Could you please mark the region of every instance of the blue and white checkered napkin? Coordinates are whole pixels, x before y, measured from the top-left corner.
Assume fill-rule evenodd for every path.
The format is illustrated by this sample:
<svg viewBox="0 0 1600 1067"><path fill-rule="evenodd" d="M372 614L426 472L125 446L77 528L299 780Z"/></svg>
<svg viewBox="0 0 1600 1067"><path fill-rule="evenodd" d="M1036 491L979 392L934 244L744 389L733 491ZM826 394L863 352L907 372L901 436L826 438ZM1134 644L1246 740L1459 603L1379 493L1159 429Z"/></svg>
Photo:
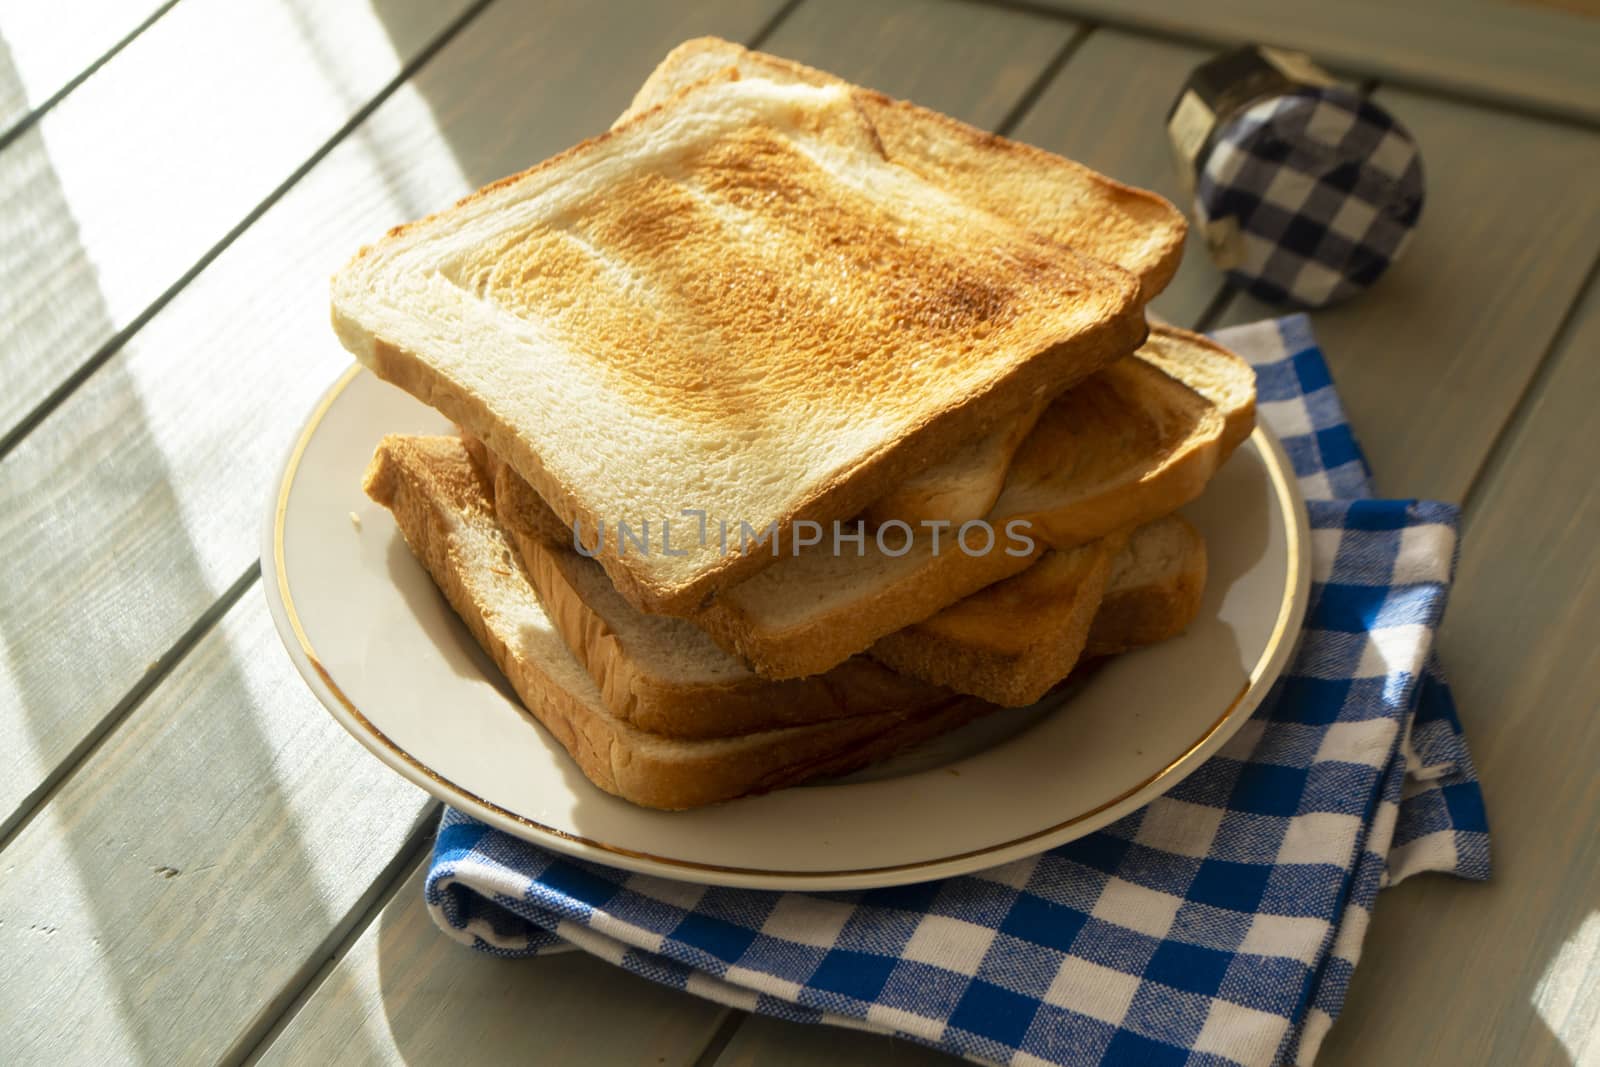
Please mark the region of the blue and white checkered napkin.
<svg viewBox="0 0 1600 1067"><path fill-rule="evenodd" d="M1261 417L1283 439L1309 503L1315 585L1305 631L1291 670L1247 725L1221 752L1166 796L1088 838L979 874L890 889L833 893L781 893L693 886L575 861L494 831L454 811L445 812L426 885L426 901L438 925L452 937L497 956L535 955L573 944L648 978L757 1013L896 1033L980 1061L1016 1064L1262 1064L1310 1061L1341 1006L1379 888L1430 869L1482 880L1489 872L1487 828L1479 786L1431 648L1454 564L1456 510L1442 503L1370 499L1366 468L1303 316L1229 330L1221 339L1257 367Z"/></svg>

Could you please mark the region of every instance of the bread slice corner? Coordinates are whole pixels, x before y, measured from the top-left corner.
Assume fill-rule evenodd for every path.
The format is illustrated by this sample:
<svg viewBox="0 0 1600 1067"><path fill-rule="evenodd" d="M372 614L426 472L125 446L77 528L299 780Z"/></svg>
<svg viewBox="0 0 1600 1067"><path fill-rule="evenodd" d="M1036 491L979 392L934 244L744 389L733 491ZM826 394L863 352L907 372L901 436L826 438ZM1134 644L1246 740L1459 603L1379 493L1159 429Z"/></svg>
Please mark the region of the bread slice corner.
<svg viewBox="0 0 1600 1067"><path fill-rule="evenodd" d="M1086 658L1113 655L1180 636L1199 614L1207 577L1208 558L1204 539L1199 530L1179 514L1139 527L1115 559L1100 604L1084 648Z"/></svg>
<svg viewBox="0 0 1600 1067"><path fill-rule="evenodd" d="M1124 359L1063 394L1046 411L1014 457L994 513L1008 520L1025 519L1043 541L1055 548L1073 547L1167 514L1199 497L1218 467L1225 424L1223 415L1205 396L1151 362L1137 357Z"/></svg>
<svg viewBox="0 0 1600 1067"><path fill-rule="evenodd" d="M1150 336L1138 352L1139 356L1203 396L1215 406L1224 418L1224 426L1220 441L1221 459L1225 461L1253 432L1256 420L1256 380L1254 370L1247 361L1211 339L1194 332L1164 325L1152 326Z"/></svg>
<svg viewBox="0 0 1600 1067"><path fill-rule="evenodd" d="M878 639L869 654L897 671L1007 706L1031 705L1070 673L1085 647L1122 536L1112 536L1074 548L1049 552L1021 574L990 586L905 629Z"/></svg>

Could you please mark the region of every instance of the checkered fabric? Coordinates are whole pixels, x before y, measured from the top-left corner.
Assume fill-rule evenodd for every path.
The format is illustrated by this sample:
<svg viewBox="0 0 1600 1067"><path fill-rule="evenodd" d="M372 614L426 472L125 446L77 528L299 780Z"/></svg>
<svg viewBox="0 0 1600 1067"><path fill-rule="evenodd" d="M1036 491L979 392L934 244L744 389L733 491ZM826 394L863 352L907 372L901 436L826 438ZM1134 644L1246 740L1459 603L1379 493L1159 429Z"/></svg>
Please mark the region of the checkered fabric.
<svg viewBox="0 0 1600 1067"><path fill-rule="evenodd" d="M1341 1006L1379 888L1426 869L1487 878L1488 840L1482 799L1449 695L1430 653L1453 567L1456 510L1440 503L1370 499L1367 474L1305 320L1297 317L1228 331L1223 339L1257 366L1261 418L1279 432L1310 502L1314 588L1307 624L1290 671L1244 729L1213 759L1149 806L1082 840L974 875L886 889L831 893L782 893L708 887L639 875L565 858L446 810L425 889L427 905L445 933L492 955L532 955L574 945L646 977L743 1009L790 1019L890 1032L983 1062L1015 1064L1261 1064L1311 1061Z"/></svg>
<svg viewBox="0 0 1600 1067"><path fill-rule="evenodd" d="M1419 218L1423 200L1423 175L1417 147L1407 131L1383 109L1342 88L1305 88L1253 104L1224 125L1201 166L1195 188L1194 215L1231 283L1268 302L1319 308L1364 290L1400 255Z"/></svg>

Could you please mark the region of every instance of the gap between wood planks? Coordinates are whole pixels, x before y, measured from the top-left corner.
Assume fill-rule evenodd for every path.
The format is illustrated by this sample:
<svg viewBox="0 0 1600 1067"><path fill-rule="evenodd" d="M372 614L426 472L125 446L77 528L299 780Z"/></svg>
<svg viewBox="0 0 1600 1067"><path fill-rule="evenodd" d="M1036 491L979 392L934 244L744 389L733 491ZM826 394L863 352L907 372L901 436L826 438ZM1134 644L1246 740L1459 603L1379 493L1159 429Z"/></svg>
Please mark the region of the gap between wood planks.
<svg viewBox="0 0 1600 1067"><path fill-rule="evenodd" d="M127 720L166 679L193 648L218 624L260 577L260 566L258 561L253 563L175 640L106 714L42 780L0 824L0 855L48 804L60 789L103 745L123 722Z"/></svg>
<svg viewBox="0 0 1600 1067"><path fill-rule="evenodd" d="M1077 52L1096 27L1093 23L1083 22L1023 92L1017 101L994 128L994 132L1002 136L1008 135L1033 108L1067 63Z"/></svg>
<svg viewBox="0 0 1600 1067"><path fill-rule="evenodd" d="M295 184L415 74L423 66L491 4L494 0L476 0L397 72L395 76L353 114L339 128L221 238L148 305L104 343L18 421L13 428L0 437L0 462L4 461L9 454L150 321L175 298L178 293L287 193Z"/></svg>
<svg viewBox="0 0 1600 1067"><path fill-rule="evenodd" d="M1506 445L1518 433L1529 417L1529 413L1553 372L1560 354L1565 348L1578 315L1593 288L1600 283L1600 254L1597 254L1572 302L1565 311L1547 346L1509 413L1492 439L1485 456L1476 469L1460 502L1461 511L1462 535L1466 536L1480 491L1493 480L1493 475L1505 461Z"/></svg>
<svg viewBox="0 0 1600 1067"><path fill-rule="evenodd" d="M173 8L179 0L167 0L101 55L90 62L85 68L62 85L43 101L18 118L10 127L0 131L0 151L4 151L6 147L34 126L44 116L91 76Z"/></svg>
<svg viewBox="0 0 1600 1067"><path fill-rule="evenodd" d="M372 881L368 889L289 980L256 1021L241 1034L218 1062L229 1067L254 1064L261 1058L342 961L408 881L415 868L427 860L443 805L436 801L425 806L401 848Z"/></svg>
<svg viewBox="0 0 1600 1067"><path fill-rule="evenodd" d="M747 1011L726 1008L727 1014L721 1019L706 1044L693 1062L693 1067L712 1067L721 1057L731 1043L736 1033L750 1015Z"/></svg>

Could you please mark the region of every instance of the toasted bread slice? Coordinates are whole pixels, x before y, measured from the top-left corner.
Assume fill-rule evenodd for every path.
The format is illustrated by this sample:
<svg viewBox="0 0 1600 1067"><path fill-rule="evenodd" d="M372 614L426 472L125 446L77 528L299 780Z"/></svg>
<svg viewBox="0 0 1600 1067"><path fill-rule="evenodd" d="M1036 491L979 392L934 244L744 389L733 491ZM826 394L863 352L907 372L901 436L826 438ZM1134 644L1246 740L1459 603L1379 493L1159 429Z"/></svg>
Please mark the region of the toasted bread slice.
<svg viewBox="0 0 1600 1067"><path fill-rule="evenodd" d="M1094 257L1118 265L1140 278L1142 302L1157 295L1176 271L1187 226L1180 212L1158 195L1120 184L1071 160L993 135L915 105L868 92L862 98L890 158L961 194L991 212L1038 231ZM1050 398L1042 396L1034 407L995 430L970 441L946 462L919 470L867 507L863 515L872 526L895 518L916 525L924 521L962 522L985 516L1000 494L1012 456ZM673 50L654 71L619 122L665 100L684 87L731 68L742 77L819 86L848 85L836 76L709 36L689 41Z"/></svg>
<svg viewBox="0 0 1600 1067"><path fill-rule="evenodd" d="M531 538L554 549L577 549L572 529L567 527L543 499L517 474L479 440L466 431L459 431L459 437L469 457L492 491L498 517L507 533L515 538ZM509 483L511 489L503 494L497 490L502 483Z"/></svg>
<svg viewBox="0 0 1600 1067"><path fill-rule="evenodd" d="M1002 491L1011 460L1053 398L1046 396L1008 425L995 430L963 445L958 453L946 460L915 473L865 509L862 516L872 528L896 519L918 527L925 522L946 522L957 524L987 515Z"/></svg>
<svg viewBox="0 0 1600 1067"><path fill-rule="evenodd" d="M1165 325L1155 325L1137 355L1202 395L1216 407L1225 419L1220 445L1222 461L1249 437L1255 426L1256 382L1254 370L1247 361L1208 338L1193 332Z"/></svg>
<svg viewBox="0 0 1600 1067"><path fill-rule="evenodd" d="M572 756L587 777L599 788L643 806L670 809L690 808L790 785L817 775L845 773L984 714L992 705L922 686L917 700L837 721L756 732L737 737L693 741L659 736L636 728L611 713L592 679L562 642L495 517L489 490L458 438L390 437L379 445L364 482L369 496L393 511L399 530L469 629L506 676L526 706Z"/></svg>
<svg viewBox="0 0 1600 1067"><path fill-rule="evenodd" d="M1179 636L1199 613L1207 575L1207 557L1204 538L1192 524L1177 514L1139 528L1115 559L1084 648L1084 657L1112 655Z"/></svg>
<svg viewBox="0 0 1600 1067"><path fill-rule="evenodd" d="M685 508L758 530L851 516L911 474L1136 347L1146 334L1137 278L984 209L961 185L939 185L887 159L863 94L846 88L713 78L530 170L486 187L443 212L395 230L357 255L332 281L333 325L357 358L473 433L533 485L565 523L605 532L597 556L622 595L649 611L683 615L771 560L688 535ZM654 551L630 550L621 522L654 541ZM672 553L660 548L662 522L678 525Z"/></svg>
<svg viewBox="0 0 1600 1067"><path fill-rule="evenodd" d="M956 456L916 474L865 509L864 517L874 526L896 518L912 524L941 520L957 523L985 515L998 499L1016 452L1048 405L1042 401L1035 410L1027 412L1014 423L965 445ZM1134 355L1190 387L1217 407L1224 420L1218 463L1225 461L1255 428L1255 379L1252 367L1243 359L1200 334L1158 324Z"/></svg>
<svg viewBox="0 0 1600 1067"><path fill-rule="evenodd" d="M1043 541L1055 548L1073 547L1120 529L1128 529L1168 513L1199 496L1218 465L1225 420L1217 408L1197 392L1142 358L1124 359L1055 400L1011 461L1004 489L993 512L1006 519L1025 517Z"/></svg>
<svg viewBox="0 0 1600 1067"><path fill-rule="evenodd" d="M890 556L869 534L861 555L832 553L832 540L775 564L725 593L694 619L720 644L744 658L768 678L799 677L828 669L885 636L924 619L980 589L1024 571L1047 547L1072 548L1167 514L1198 496L1216 468L1224 418L1204 397L1144 361L1130 357L1055 399L1013 459L1003 492L985 521L996 536L991 551L968 555L946 533L940 553L925 529L903 556ZM1031 549L1006 532L1023 529ZM985 541L975 534L972 547L981 550Z"/></svg>
<svg viewBox="0 0 1600 1067"><path fill-rule="evenodd" d="M1197 614L1205 580L1206 560L1203 538L1184 518L1172 514L1141 526L1130 535L1114 535L1077 548L1050 552L1021 574L971 595L920 623L878 640L870 654L896 671L1007 706L1031 705L1069 674L1081 658L1105 655L1159 642L1183 632Z"/></svg>
<svg viewBox="0 0 1600 1067"><path fill-rule="evenodd" d="M497 517L524 564L525 572L570 651L594 679L609 710L620 719L648 732L681 738L713 738L876 713L929 700L929 684L901 676L865 657L853 657L824 674L784 681L766 680L723 650L689 620L643 613L619 596L598 564L574 550L549 544L540 514L549 510L521 477L499 464L493 496Z"/></svg>
<svg viewBox="0 0 1600 1067"><path fill-rule="evenodd" d="M1138 276L1146 303L1164 288L1178 268L1187 227L1182 213L1160 196L1115 181L1075 161L987 132L935 111L864 89L857 96L875 128L887 157L994 214L1016 222L1096 258L1119 266ZM713 37L703 37L680 44L655 68L620 121L627 120L667 100L688 86L731 69L741 77L812 86L859 88L831 74Z"/></svg>
<svg viewBox="0 0 1600 1067"><path fill-rule="evenodd" d="M1051 551L1022 573L962 599L925 620L879 639L871 648L870 655L900 673L945 685L1009 707L1032 704L1071 672L1084 648L1122 537L1115 535L1070 549Z"/></svg>

